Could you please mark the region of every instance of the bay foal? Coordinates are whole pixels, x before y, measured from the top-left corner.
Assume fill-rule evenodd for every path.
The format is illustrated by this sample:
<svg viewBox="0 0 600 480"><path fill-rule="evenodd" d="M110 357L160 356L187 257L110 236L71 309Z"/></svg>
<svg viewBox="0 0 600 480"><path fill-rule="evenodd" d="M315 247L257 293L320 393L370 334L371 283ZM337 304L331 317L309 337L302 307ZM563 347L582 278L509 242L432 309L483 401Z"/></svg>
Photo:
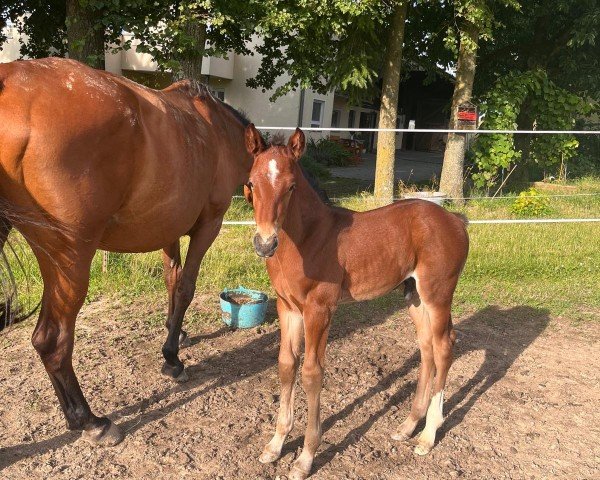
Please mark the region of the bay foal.
<svg viewBox="0 0 600 480"><path fill-rule="evenodd" d="M286 146L268 146L251 123L246 129L246 147L255 159L244 195L253 206L257 229L253 244L259 256L265 257L269 276L278 296L277 307L281 328L279 371L281 386L280 407L275 434L260 456L261 463L273 462L279 458L283 444L293 425L294 384L299 363L301 337L304 330L305 350L302 379L308 402L308 420L302 453L293 465L290 478L303 479L309 475L315 454L321 440L320 400L326 344L332 316L340 302L371 299L383 295L404 284L409 314L416 327L422 362L416 393L410 413L393 437L397 439L409 439L419 420L426 416L426 425L416 440L415 454L426 455L434 445L436 431L443 422L443 392L452 358L454 338L450 312L453 294L468 254L468 239L465 220L432 203L419 200L402 201L372 211L361 213L325 205L304 177L297 162L305 151L305 136L298 128Z"/></svg>

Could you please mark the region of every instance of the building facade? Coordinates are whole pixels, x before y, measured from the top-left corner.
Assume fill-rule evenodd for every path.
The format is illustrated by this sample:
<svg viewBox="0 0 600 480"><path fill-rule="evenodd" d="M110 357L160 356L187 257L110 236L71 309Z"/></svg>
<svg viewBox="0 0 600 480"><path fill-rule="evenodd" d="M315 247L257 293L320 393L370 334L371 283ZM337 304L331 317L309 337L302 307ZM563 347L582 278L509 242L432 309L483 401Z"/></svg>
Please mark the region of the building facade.
<svg viewBox="0 0 600 480"><path fill-rule="evenodd" d="M364 125L376 125L377 110L369 107L350 107L347 98L337 95L333 92L323 95L308 89L292 91L274 101L269 100L273 92L249 88L245 82L257 74L261 59L260 55L246 56L232 53L226 58L204 57L202 69L203 79L221 100L244 112L257 126L286 127L357 127ZM137 51L134 39L132 49L106 53L105 70L128 78L155 88L163 88L171 83L170 74L160 71L150 55ZM8 41L0 47L0 63L12 61L19 58L20 37L16 29L9 28ZM329 136L330 132L314 132L310 135L316 139ZM335 136L350 137L350 132L334 132ZM132 39L129 35L124 34L124 40Z"/></svg>

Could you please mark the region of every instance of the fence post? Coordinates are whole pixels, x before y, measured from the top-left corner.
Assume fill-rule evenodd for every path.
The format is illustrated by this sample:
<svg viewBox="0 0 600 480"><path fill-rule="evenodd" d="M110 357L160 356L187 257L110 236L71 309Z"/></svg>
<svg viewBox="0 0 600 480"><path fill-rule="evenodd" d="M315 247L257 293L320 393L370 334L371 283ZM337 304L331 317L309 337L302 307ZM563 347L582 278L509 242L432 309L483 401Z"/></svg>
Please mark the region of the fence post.
<svg viewBox="0 0 600 480"><path fill-rule="evenodd" d="M109 252L105 251L103 251L102 254L102 273L107 273L108 267L109 256Z"/></svg>

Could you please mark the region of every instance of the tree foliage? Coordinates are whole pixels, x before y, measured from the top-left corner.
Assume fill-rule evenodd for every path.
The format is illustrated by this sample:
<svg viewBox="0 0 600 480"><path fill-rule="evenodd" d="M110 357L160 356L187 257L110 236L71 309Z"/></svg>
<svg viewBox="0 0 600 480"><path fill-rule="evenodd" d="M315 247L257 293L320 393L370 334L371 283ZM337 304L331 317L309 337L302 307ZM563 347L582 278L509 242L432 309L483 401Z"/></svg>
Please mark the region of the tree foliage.
<svg viewBox="0 0 600 480"><path fill-rule="evenodd" d="M600 3L596 0L531 0L522 3L521 13L516 16L513 10L496 3L493 7L493 12L496 23L494 41L481 46L478 62L479 73L475 88L477 94L483 94L499 79L511 73L543 69L551 81L561 88L584 97L600 100L600 18Z"/></svg>
<svg viewBox="0 0 600 480"><path fill-rule="evenodd" d="M253 32L261 2L257 0L193 0L185 2L169 0L76 0L95 22L91 30L103 32L105 44L116 50L131 48L131 40L120 42L123 31L133 33L141 51L152 55L162 69L179 70L182 59L202 54L220 56L232 51L246 54L250 53L246 46ZM10 21L28 40L21 45L21 55L32 58L51 56L65 56L68 49L66 4L65 0L9 0L0 10L0 18L5 22ZM186 27L191 23L201 23L207 26L206 38L210 47L204 52L204 44L200 45ZM7 39L0 36L0 44ZM81 42L87 41L82 37Z"/></svg>
<svg viewBox="0 0 600 480"><path fill-rule="evenodd" d="M260 42L255 51L264 56L257 75L248 82L250 87L274 90L273 99L297 88L311 88L320 93L326 93L335 88L345 91L355 99L371 96L380 71L387 35L388 23L394 2L341 0L322 1L318 0L283 1L264 1L264 11L257 26Z"/></svg>
<svg viewBox="0 0 600 480"><path fill-rule="evenodd" d="M513 72L500 79L484 98L482 111L486 114L481 128L495 130L511 130L517 128L517 121L523 105L527 103L531 117L535 119L535 128L542 130L568 130L574 127L576 118L590 113L591 106L578 96L559 87L549 79L545 70L538 69L523 73ZM533 135L527 137L529 157L522 159L522 151L516 148L513 134L486 134L478 137L474 150L474 158L477 169L473 176L476 187L488 187L495 183L501 169L507 169L516 163L524 161L547 167L569 159L575 155L578 145L577 139L571 135Z"/></svg>

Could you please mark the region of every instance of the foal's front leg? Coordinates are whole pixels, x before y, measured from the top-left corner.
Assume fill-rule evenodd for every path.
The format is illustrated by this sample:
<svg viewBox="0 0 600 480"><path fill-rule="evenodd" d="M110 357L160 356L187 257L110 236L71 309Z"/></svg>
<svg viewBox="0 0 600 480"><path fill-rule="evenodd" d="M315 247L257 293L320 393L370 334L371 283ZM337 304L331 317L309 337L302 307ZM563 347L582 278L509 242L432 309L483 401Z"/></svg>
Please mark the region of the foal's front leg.
<svg viewBox="0 0 600 480"><path fill-rule="evenodd" d="M302 317L299 313L290 310L280 298L277 301L277 308L280 321L281 339L279 358L279 375L281 387L280 405L275 435L265 447L259 458L260 463L267 463L274 462L280 457L283 445L294 424L294 405L295 381L298 367L303 328Z"/></svg>
<svg viewBox="0 0 600 480"><path fill-rule="evenodd" d="M310 474L315 454L321 442L320 399L324 369L324 359L331 317L336 307L327 307L321 302L314 301L307 304L304 310L305 342L305 356L302 371L302 377L303 387L307 395L308 413L307 425L302 453L294 463L289 476L290 480L303 480Z"/></svg>

